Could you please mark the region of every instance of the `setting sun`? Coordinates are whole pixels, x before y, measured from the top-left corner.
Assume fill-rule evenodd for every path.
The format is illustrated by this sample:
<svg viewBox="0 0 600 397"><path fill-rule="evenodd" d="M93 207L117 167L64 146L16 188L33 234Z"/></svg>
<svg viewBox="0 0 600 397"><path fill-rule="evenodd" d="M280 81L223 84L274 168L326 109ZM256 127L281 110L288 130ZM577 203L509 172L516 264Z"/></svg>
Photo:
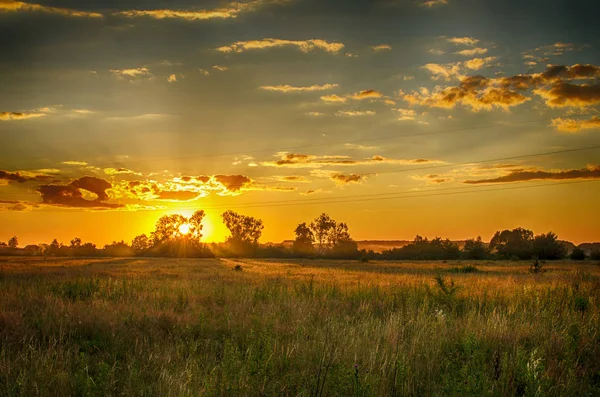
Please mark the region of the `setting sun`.
<svg viewBox="0 0 600 397"><path fill-rule="evenodd" d="M188 235L190 232L190 225L186 223L183 224L179 226L179 232L183 235Z"/></svg>

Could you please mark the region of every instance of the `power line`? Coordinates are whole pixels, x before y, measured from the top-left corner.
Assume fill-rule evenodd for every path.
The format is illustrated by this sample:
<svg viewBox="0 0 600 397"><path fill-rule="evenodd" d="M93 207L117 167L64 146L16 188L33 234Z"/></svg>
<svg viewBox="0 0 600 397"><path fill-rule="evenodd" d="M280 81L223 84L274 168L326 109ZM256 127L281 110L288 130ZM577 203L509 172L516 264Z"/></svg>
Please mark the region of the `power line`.
<svg viewBox="0 0 600 397"><path fill-rule="evenodd" d="M527 158L537 157L582 151L600 149L600 145L596 145L594 146L559 150L547 152L529 154L482 160L474 161L469 161L457 163L452 163L430 166L396 169L362 174L363 176L367 176L391 173L417 171L435 169L460 166L465 165L472 165L493 162L513 160ZM32 192L24 193L6 193L2 192L0 195L14 195L37 194ZM315 177L312 179L329 179L329 177ZM263 204L269 202L262 202Z"/></svg>
<svg viewBox="0 0 600 397"><path fill-rule="evenodd" d="M303 145L275 148L258 149L241 152L230 152L189 156L169 157L141 160L136 160L106 163L93 164L92 166L100 168L105 168L115 166L170 161L175 161L232 156L238 156L266 152L281 152L293 150L322 147L336 145L351 144L383 140L400 139L404 138L428 136L492 128L504 126L500 124L489 124L478 126L434 131L397 135L391 135L353 140L337 141L325 143ZM545 119L539 119L514 122L511 124L518 125L545 122L551 120L547 118ZM57 170L73 169L74 165L58 166L52 168ZM573 118L584 117L582 114ZM28 171L34 171L33 168Z"/></svg>
<svg viewBox="0 0 600 397"><path fill-rule="evenodd" d="M281 207L301 205L330 204L337 204L351 202L359 202L378 201L400 199L439 196L496 191L500 191L524 189L540 187L577 184L596 182L600 180L582 180L584 181L561 182L537 184L538 185L518 186L508 187L493 189L483 189L478 187L468 188L462 187L456 188L438 189L433 192L425 194L404 195L410 193L415 193L409 191L402 193L386 194L391 197L364 197L377 195L363 195L352 197L348 196L342 200L339 198L321 199L321 201L315 201L309 202L305 201L295 201L285 202L281 201L280 204L261 205L257 203L253 205L248 205L241 208L270 207ZM189 210L212 209L240 208L234 204L232 205L206 206L202 206L178 208L175 210ZM434 193L442 191L458 190L459 189L465 189L460 191L447 193ZM513 184L510 182L500 183L498 185L504 185ZM147 211L158 211L156 208Z"/></svg>

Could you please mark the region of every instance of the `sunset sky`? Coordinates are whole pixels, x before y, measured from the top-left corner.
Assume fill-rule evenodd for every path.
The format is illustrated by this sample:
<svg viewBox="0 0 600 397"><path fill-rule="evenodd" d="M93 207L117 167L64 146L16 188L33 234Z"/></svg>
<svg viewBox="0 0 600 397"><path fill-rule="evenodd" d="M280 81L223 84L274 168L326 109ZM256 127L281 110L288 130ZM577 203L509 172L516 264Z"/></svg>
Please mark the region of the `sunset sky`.
<svg viewBox="0 0 600 397"><path fill-rule="evenodd" d="M522 226L540 233L554 230L560 237L577 243L600 240L600 23L599 1L378 0L248 0L239 2L178 0L52 0L36 2L0 0L0 242L17 235L22 245L77 237L100 245L150 232L159 216L174 213L190 215L197 209L206 210L205 241L221 241L228 235L219 217L227 209L264 219L263 242L291 239L295 226L327 211L335 220L347 222L354 239L413 239L415 234L463 239L480 235L487 241L496 230Z"/></svg>

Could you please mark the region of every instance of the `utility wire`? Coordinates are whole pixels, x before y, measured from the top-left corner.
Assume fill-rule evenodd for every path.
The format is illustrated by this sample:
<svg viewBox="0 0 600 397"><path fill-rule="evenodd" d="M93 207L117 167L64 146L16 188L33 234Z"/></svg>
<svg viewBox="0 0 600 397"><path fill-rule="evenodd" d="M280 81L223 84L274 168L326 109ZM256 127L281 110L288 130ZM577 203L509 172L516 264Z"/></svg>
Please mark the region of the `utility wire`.
<svg viewBox="0 0 600 397"><path fill-rule="evenodd" d="M176 157L168 157L140 160L135 160L116 162L93 164L89 165L100 168L117 167L117 166L158 162L167 161L177 161L208 158L212 158L228 156L238 156L266 152L281 152L302 149L331 146L336 145L351 144L383 140L388 140L445 134L506 126L499 124L490 124L478 126L416 133L396 135L391 135L353 140L337 141L332 142L275 148L269 148L252 150L241 152L229 152ZM511 123L514 125L519 125L544 122L550 121L550 118L542 119L529 120ZM78 166L70 165L58 166L51 168L60 170L71 169ZM573 116L575 118L584 116ZM30 171L35 171L31 168Z"/></svg>

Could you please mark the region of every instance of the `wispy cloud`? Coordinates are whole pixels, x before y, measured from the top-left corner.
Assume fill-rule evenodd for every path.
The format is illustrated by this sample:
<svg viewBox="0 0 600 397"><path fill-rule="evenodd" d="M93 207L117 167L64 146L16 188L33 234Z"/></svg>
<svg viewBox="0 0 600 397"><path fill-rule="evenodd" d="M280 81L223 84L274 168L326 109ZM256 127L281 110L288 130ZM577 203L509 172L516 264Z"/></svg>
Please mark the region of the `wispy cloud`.
<svg viewBox="0 0 600 397"><path fill-rule="evenodd" d="M371 46L371 49L375 52L389 51L393 49L392 48L389 44L379 44L381 45Z"/></svg>
<svg viewBox="0 0 600 397"><path fill-rule="evenodd" d="M337 116L346 116L350 117L359 116L373 116L377 113L374 111L369 111L349 110L341 110L343 111L338 111L334 114Z"/></svg>
<svg viewBox="0 0 600 397"><path fill-rule="evenodd" d="M366 90L365 90L355 93L349 97L355 100L377 99L382 98L383 94L378 91L372 89Z"/></svg>
<svg viewBox="0 0 600 397"><path fill-rule="evenodd" d="M464 45L473 46L477 44L480 40L470 37L450 37L452 38L447 38L447 41L453 44L460 45Z"/></svg>
<svg viewBox="0 0 600 397"><path fill-rule="evenodd" d="M102 14L94 12L88 12L75 10L66 8L47 6L34 3L25 2L10 0L0 0L0 12L40 12L59 15L67 17L82 18L103 18Z"/></svg>
<svg viewBox="0 0 600 397"><path fill-rule="evenodd" d="M582 169L550 171L524 171L518 170L496 178L464 181L467 184L490 184L499 183L522 182L536 180L559 180L594 179L600 179L600 165L591 165Z"/></svg>
<svg viewBox="0 0 600 397"><path fill-rule="evenodd" d="M141 17L146 17L156 19L179 19L188 21L192 21L216 19L230 19L237 18L240 14L255 11L259 8L271 4L281 4L287 2L286 0L253 0L244 2L231 2L228 6L214 9L190 10L176 10L170 9L148 10L129 10L116 13L118 15L130 18Z"/></svg>
<svg viewBox="0 0 600 397"><path fill-rule="evenodd" d="M333 89L338 87L338 84L326 84L322 85L300 86L283 85L271 86L260 86L259 88L263 90L277 92L289 93L306 92L324 91Z"/></svg>
<svg viewBox="0 0 600 397"><path fill-rule="evenodd" d="M0 121L16 121L32 119L46 116L46 113L32 112L0 112Z"/></svg>
<svg viewBox="0 0 600 397"><path fill-rule="evenodd" d="M239 53L251 50L265 49L287 47L296 47L301 51L307 53L316 49L320 49L329 53L338 53L345 47L343 43L330 42L320 39L313 39L301 41L269 38L267 38L260 40L240 41L227 46L218 47L216 50L224 53Z"/></svg>
<svg viewBox="0 0 600 397"><path fill-rule="evenodd" d="M419 5L423 7L430 8L437 6L448 4L448 0L419 0L418 3Z"/></svg>
<svg viewBox="0 0 600 397"><path fill-rule="evenodd" d="M455 54L466 56L485 55L488 51L488 49L479 47L475 48L462 50L454 53Z"/></svg>
<svg viewBox="0 0 600 397"><path fill-rule="evenodd" d="M600 117L594 116L587 120L580 120L569 118L556 118L551 120L551 125L559 131L571 133L575 133L587 129L600 129Z"/></svg>
<svg viewBox="0 0 600 397"><path fill-rule="evenodd" d="M334 102L343 103L347 101L347 99L334 94L333 95L321 96L320 99L326 102Z"/></svg>

